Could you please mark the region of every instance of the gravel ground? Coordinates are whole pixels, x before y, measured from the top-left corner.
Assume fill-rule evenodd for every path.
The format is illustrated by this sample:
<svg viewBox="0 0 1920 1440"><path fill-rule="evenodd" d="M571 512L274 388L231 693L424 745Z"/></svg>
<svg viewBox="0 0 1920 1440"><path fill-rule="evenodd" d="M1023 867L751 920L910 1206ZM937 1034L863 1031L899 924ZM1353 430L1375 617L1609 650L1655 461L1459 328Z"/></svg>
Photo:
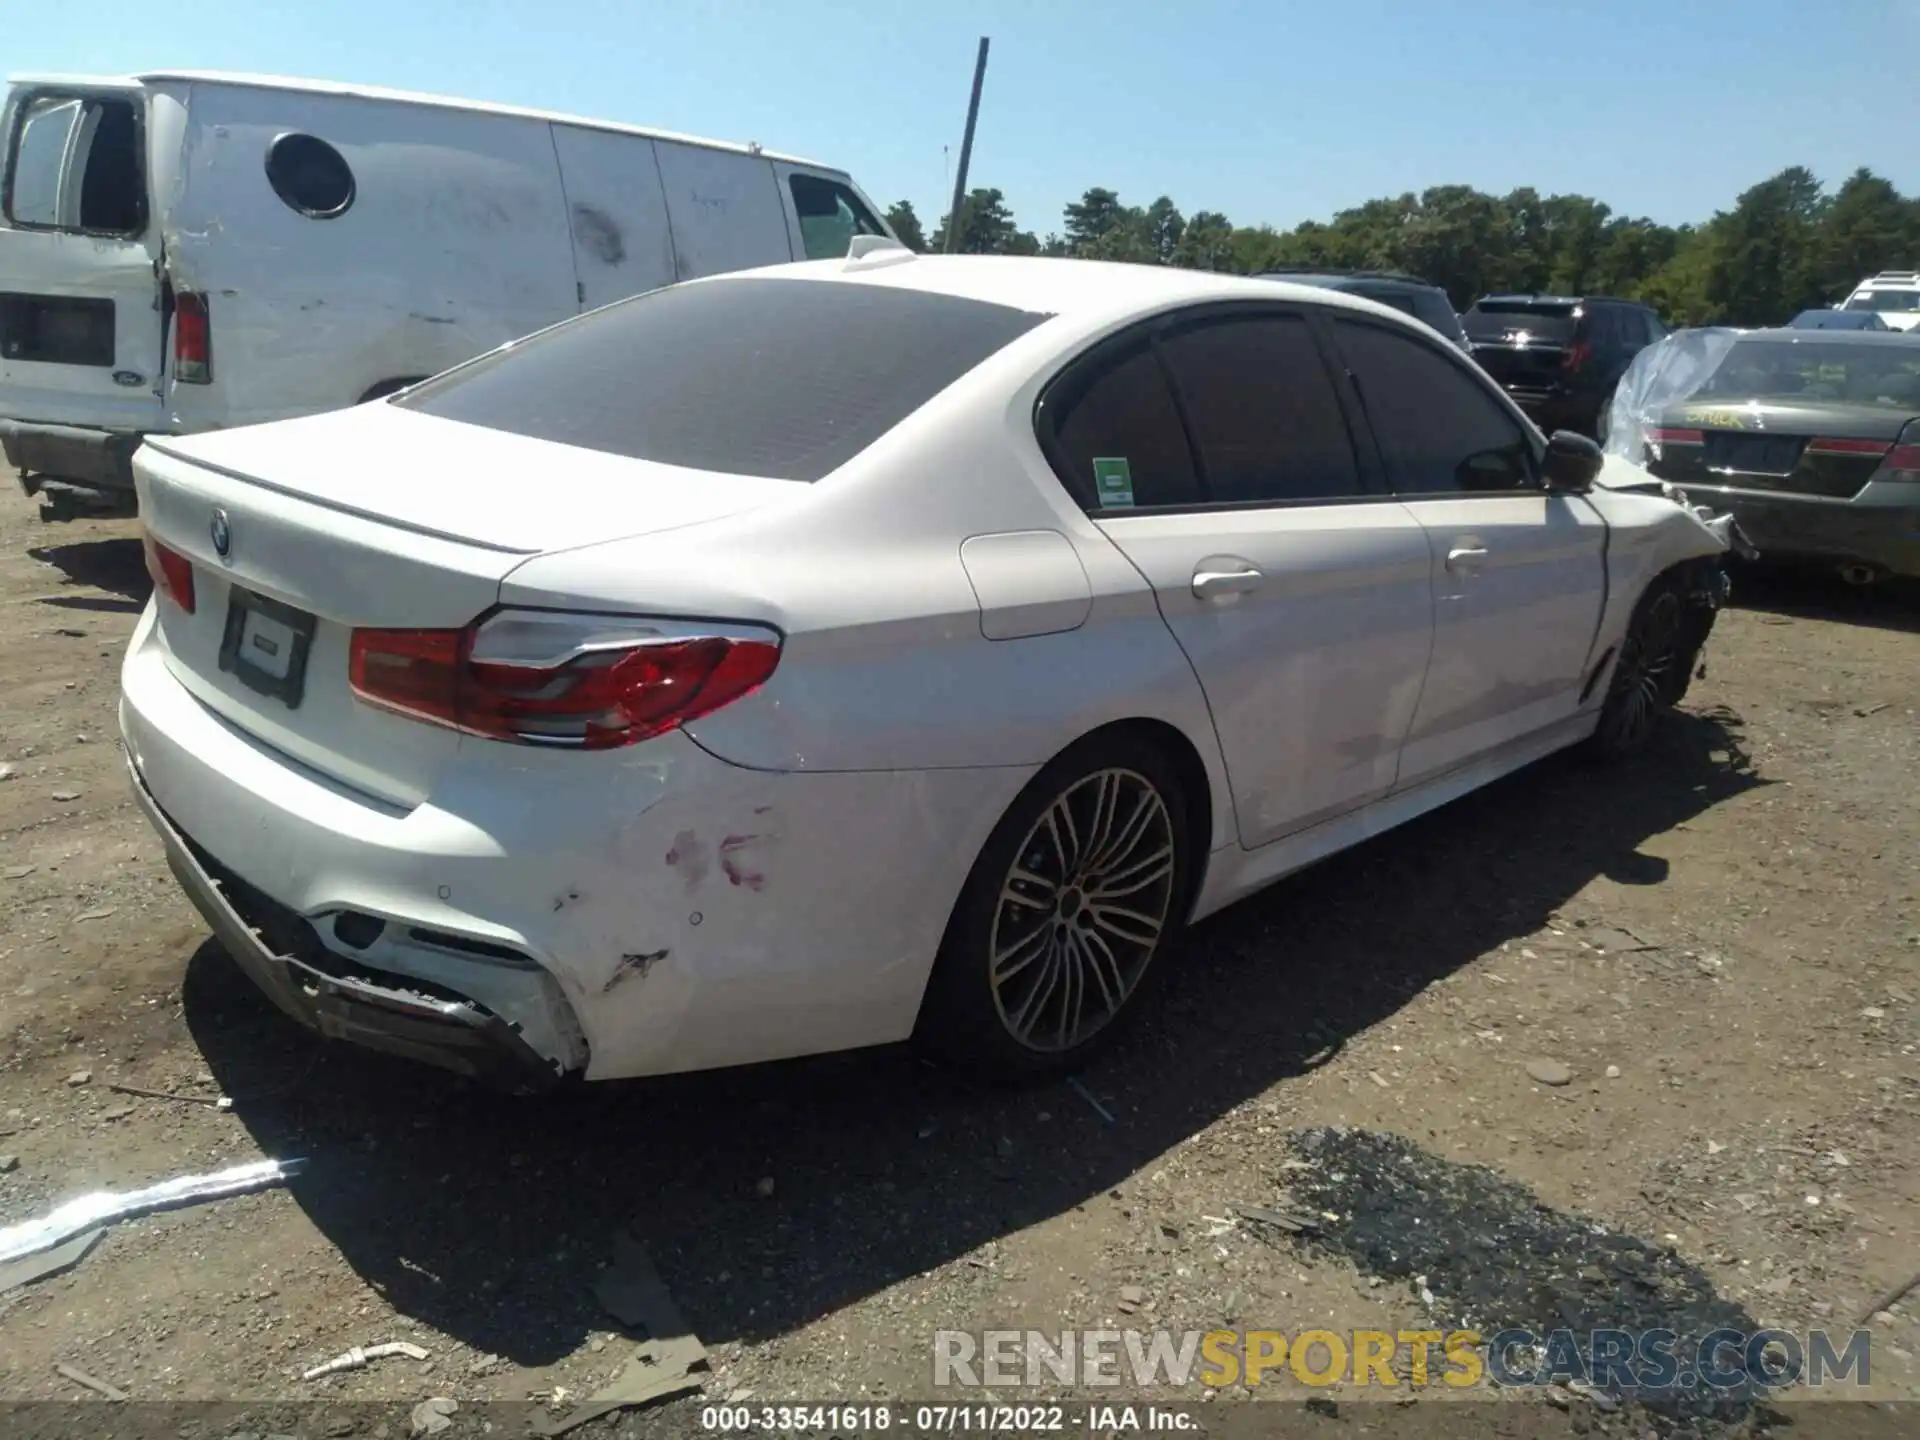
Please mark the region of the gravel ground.
<svg viewBox="0 0 1920 1440"><path fill-rule="evenodd" d="M1601 1323L1849 1329L1862 1306L1919 1267L1920 1017L1920 610L1913 598L1769 581L1723 618L1688 707L1645 761L1618 773L1553 760L1302 875L1198 928L1157 1011L1075 1088L971 1092L893 1051L600 1089L554 1102L513 1102L305 1036L253 995L179 895L127 791L113 718L117 658L147 592L134 527L121 521L45 527L11 487L0 494L0 1226L97 1187L127 1187L270 1155L309 1161L289 1187L118 1225L74 1271L0 1298L0 1398L85 1399L62 1363L145 1401L230 1401L212 1433L292 1430L311 1399L342 1405L317 1433L406 1434L413 1404L457 1396L462 1434L487 1400L566 1405L620 1373L634 1347L591 1291L620 1228L640 1237L712 1358L705 1399L854 1401L932 1397L933 1332L995 1328L1372 1329ZM1318 1394L1278 1371L1211 1397L1223 1424L1254 1396L1314 1427L1358 1414L1427 1416L1406 1433L1665 1433L1675 1426L1766 1427L1771 1409L1681 1397L1662 1410L1561 1393L1558 1408L1339 1386ZM1920 1398L1920 1294L1876 1319L1869 1397ZM312 1383L299 1372L350 1347L398 1339L429 1351ZM1239 1212L1303 1207L1347 1217L1293 1236ZM691 1428L697 1401L600 1425L641 1434ZM117 1094L114 1082L235 1101L231 1109ZM1792 1412L1834 1399L1801 1389L1769 1402Z"/></svg>

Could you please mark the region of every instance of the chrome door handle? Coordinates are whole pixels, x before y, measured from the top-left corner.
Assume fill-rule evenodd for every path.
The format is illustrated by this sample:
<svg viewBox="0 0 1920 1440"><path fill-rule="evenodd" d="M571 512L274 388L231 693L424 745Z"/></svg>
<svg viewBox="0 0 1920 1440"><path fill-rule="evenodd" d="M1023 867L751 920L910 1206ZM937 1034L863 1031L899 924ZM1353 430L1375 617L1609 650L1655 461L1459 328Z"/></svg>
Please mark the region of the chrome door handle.
<svg viewBox="0 0 1920 1440"><path fill-rule="evenodd" d="M1469 570L1478 569L1488 558L1487 548L1475 545L1460 545L1450 550L1446 558L1446 567L1450 570Z"/></svg>
<svg viewBox="0 0 1920 1440"><path fill-rule="evenodd" d="M1203 600L1245 594L1258 589L1264 580L1264 574L1258 568L1248 567L1223 571L1197 570L1192 577L1191 588L1195 597Z"/></svg>

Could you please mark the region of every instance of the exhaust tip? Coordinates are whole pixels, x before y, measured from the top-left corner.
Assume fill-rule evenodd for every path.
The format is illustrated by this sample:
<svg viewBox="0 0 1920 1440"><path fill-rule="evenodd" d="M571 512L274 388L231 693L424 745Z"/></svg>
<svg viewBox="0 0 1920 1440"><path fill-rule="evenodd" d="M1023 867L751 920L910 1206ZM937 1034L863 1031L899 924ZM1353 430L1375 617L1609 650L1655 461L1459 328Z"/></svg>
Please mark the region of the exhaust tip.
<svg viewBox="0 0 1920 1440"><path fill-rule="evenodd" d="M1843 581L1851 586L1862 587L1873 585L1881 579L1882 573L1875 567L1861 563L1849 563L1841 566L1838 573Z"/></svg>

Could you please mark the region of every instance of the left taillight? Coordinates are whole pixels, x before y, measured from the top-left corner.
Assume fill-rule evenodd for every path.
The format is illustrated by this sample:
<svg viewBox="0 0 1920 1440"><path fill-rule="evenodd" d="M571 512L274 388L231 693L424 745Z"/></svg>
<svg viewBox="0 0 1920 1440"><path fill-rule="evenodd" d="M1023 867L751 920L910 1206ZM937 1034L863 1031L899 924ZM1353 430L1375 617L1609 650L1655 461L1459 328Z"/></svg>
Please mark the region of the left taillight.
<svg viewBox="0 0 1920 1440"><path fill-rule="evenodd" d="M157 591L166 595L185 613L194 614L196 600L193 564L189 558L158 541L150 532L143 533L143 547L147 569Z"/></svg>
<svg viewBox="0 0 1920 1440"><path fill-rule="evenodd" d="M707 627L550 612L502 611L462 630L355 629L348 645L351 690L364 702L420 720L501 741L579 749L608 749L636 743L713 712L753 692L772 675L780 657L779 635L752 627Z"/></svg>
<svg viewBox="0 0 1920 1440"><path fill-rule="evenodd" d="M1577 372L1591 356L1593 352L1591 343L1582 341L1574 344L1566 351L1563 360L1563 367L1569 372Z"/></svg>

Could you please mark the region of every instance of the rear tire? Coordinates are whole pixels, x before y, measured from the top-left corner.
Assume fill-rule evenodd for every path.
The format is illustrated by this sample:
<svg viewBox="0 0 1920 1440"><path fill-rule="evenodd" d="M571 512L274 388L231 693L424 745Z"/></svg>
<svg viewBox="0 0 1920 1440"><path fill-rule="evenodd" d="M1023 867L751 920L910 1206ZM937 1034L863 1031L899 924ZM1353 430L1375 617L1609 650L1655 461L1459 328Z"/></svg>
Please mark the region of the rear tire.
<svg viewBox="0 0 1920 1440"><path fill-rule="evenodd" d="M1608 762L1619 762L1644 750L1663 719L1684 697L1691 681L1691 670L1705 637L1690 619L1691 598L1680 576L1670 573L1655 579L1638 602L1613 668L1597 727L1588 745L1595 758Z"/></svg>
<svg viewBox="0 0 1920 1440"><path fill-rule="evenodd" d="M991 1079L1011 1080L1055 1075L1076 1068L1136 1016L1185 917L1191 871L1191 838L1177 769L1158 748L1140 736L1118 733L1091 737L1058 756L1021 793L986 842L955 905L921 1008L916 1040L941 1058Z"/></svg>

